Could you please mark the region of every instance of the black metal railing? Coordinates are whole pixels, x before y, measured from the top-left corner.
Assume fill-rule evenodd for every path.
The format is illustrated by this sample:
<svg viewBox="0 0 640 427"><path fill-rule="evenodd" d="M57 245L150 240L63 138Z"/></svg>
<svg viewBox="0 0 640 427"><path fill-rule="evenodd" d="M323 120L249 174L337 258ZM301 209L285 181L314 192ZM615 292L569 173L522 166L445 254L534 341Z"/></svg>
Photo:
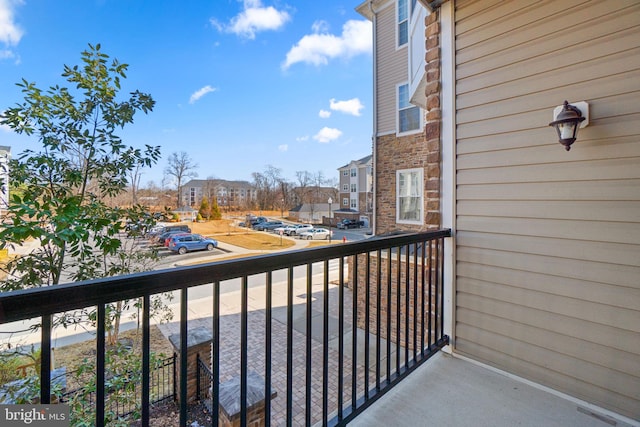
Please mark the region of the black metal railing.
<svg viewBox="0 0 640 427"><path fill-rule="evenodd" d="M344 425L449 342L444 330L444 245L450 230L372 238L357 242L172 269L0 294L0 324L39 317L41 326L41 403L50 403L51 329L54 316L69 311L97 305L96 346L96 426L105 425L105 305L119 300L142 298L141 424L149 425L151 403L150 328L150 296L175 291L179 293L178 330L180 334L179 360L187 360L187 331L198 322L208 324L212 331L211 408L219 408L220 385L233 378L239 379L240 425L247 425L249 407L247 378L257 373L264 381L264 400L262 404L266 425ZM187 426L187 363L179 363L179 425ZM189 318L190 292L199 304L205 301L211 312L200 318ZM219 417L213 416L213 424L217 425Z"/></svg>
<svg viewBox="0 0 640 427"><path fill-rule="evenodd" d="M204 405L210 412L214 411L211 405L211 392L213 381L213 374L209 367L209 361L204 361L198 353L197 360L196 385L196 399L204 404Z"/></svg>
<svg viewBox="0 0 640 427"><path fill-rule="evenodd" d="M116 387L106 387L105 395L106 407L115 419L124 418L138 411L140 407L140 372L128 371L120 381L112 381L120 385ZM172 356L158 360L150 371L150 405L176 399L176 363L177 353ZM87 412L92 412L96 405L96 392L90 387L81 387L62 393L59 399L60 403L67 403L77 400L80 405L89 406L83 410Z"/></svg>

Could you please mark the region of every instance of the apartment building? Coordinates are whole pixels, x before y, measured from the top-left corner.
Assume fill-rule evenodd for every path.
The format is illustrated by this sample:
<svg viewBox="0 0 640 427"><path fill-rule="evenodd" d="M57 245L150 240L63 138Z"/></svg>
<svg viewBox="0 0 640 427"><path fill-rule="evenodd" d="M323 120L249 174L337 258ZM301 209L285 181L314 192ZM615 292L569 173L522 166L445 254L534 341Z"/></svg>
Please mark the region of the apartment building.
<svg viewBox="0 0 640 427"><path fill-rule="evenodd" d="M360 159L351 161L338 169L339 173L339 191L338 198L335 202L339 211L355 213L370 218L373 210L373 169L372 154Z"/></svg>

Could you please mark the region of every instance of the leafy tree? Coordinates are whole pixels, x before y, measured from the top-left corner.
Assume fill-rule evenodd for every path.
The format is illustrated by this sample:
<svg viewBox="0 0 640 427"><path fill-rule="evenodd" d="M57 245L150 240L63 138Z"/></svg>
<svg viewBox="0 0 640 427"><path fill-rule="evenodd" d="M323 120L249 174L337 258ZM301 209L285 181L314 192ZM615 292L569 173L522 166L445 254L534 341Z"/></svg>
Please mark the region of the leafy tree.
<svg viewBox="0 0 640 427"><path fill-rule="evenodd" d="M81 53L82 66L65 66L62 75L74 89L58 86L42 89L24 79L18 84L24 95L24 101L0 114L0 123L20 134L37 137L43 146L40 152L28 150L10 161L10 184L22 191L11 194L4 228L0 233L0 248L22 244L31 239L41 242L32 252L7 263L8 278L0 283L0 291L55 285L67 281L76 281L125 274L148 268L138 257L146 257L127 243L147 226L153 223L153 219L141 205L125 208L110 206L104 201L126 191L129 177L142 167L151 167L160 157L159 147L147 146L143 149L125 145L116 132L132 122L137 112L149 113L153 109L154 101L150 95L136 90L123 100L117 98L128 66L106 55L98 44ZM93 320L90 313L76 314L62 314L56 317L56 324L70 324ZM127 301L108 307L113 329L110 338L117 339L117 321L122 310L129 306ZM123 234L126 223L140 225L124 239Z"/></svg>
<svg viewBox="0 0 640 427"><path fill-rule="evenodd" d="M210 212L210 219L216 220L220 220L222 217L222 215L220 211L219 206L217 202L217 198L213 197Z"/></svg>
<svg viewBox="0 0 640 427"><path fill-rule="evenodd" d="M199 215L210 220L211 210L208 200L206 196L203 196L200 206L199 211Z"/></svg>
<svg viewBox="0 0 640 427"><path fill-rule="evenodd" d="M177 204L176 208L179 209L182 207L182 200L181 187L184 179L197 177L197 173L195 170L199 165L193 161L186 152L183 151L179 153L174 152L169 156L167 165L164 171L165 176L176 185L177 191Z"/></svg>

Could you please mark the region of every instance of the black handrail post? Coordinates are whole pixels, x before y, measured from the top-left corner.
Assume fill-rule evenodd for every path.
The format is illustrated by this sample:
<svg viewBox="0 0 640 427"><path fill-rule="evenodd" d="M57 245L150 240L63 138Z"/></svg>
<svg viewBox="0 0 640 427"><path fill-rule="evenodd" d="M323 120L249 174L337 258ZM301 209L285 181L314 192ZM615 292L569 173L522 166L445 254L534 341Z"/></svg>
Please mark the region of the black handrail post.
<svg viewBox="0 0 640 427"><path fill-rule="evenodd" d="M141 414L143 426L148 426L150 414L149 408L150 398L150 296L146 294L143 298L142 341L142 394L141 398L142 412Z"/></svg>
<svg viewBox="0 0 640 427"><path fill-rule="evenodd" d="M180 298L180 409L179 422L181 427L186 427L187 419L187 376L188 372L187 367L187 359L188 355L187 348L188 343L187 340L187 308L188 292L187 288L181 289Z"/></svg>
<svg viewBox="0 0 640 427"><path fill-rule="evenodd" d="M381 303L381 264L382 260L381 253L381 249L376 252L377 267L376 270L376 387L376 391L379 392L381 386L380 382L381 374L381 368L380 364L381 358Z"/></svg>
<svg viewBox="0 0 640 427"><path fill-rule="evenodd" d="M365 400L369 400L369 379L370 353L369 349L370 339L370 295L371 290L369 284L370 286L370 252L366 252L365 261L365 277L364 281L365 301L365 306L364 351L364 392Z"/></svg>
<svg viewBox="0 0 640 427"><path fill-rule="evenodd" d="M322 390L323 402L322 415L323 425L327 425L328 413L328 380L329 372L328 374L329 350L329 261L325 260L324 264L323 297L323 379Z"/></svg>
<svg viewBox="0 0 640 427"><path fill-rule="evenodd" d="M293 413L293 357L292 353L293 339L293 268L291 265L288 269L287 296L287 382L286 393L287 397L286 408L286 422L288 427L292 427Z"/></svg>
<svg viewBox="0 0 640 427"><path fill-rule="evenodd" d="M41 343L40 380L41 385L40 388L40 402L43 404L49 404L51 397L51 340L52 318L51 314L42 315Z"/></svg>
<svg viewBox="0 0 640 427"><path fill-rule="evenodd" d="M357 407L357 351L358 309L358 255L353 255L352 287L353 288L352 315L352 394L352 403L351 401L352 412L355 412Z"/></svg>
<svg viewBox="0 0 640 427"><path fill-rule="evenodd" d="M99 427L105 425L105 391L104 387L105 383L105 331L106 309L105 304L99 304L97 308L97 322L96 349L96 425Z"/></svg>
<svg viewBox="0 0 640 427"><path fill-rule="evenodd" d="M414 251L413 256L413 318L413 354L414 364L417 359L417 331L418 323L417 325L418 309L418 285L418 244L414 242L413 247Z"/></svg>
<svg viewBox="0 0 640 427"><path fill-rule="evenodd" d="M219 376L220 370L219 366L220 354L220 290L220 282L216 281L213 285L213 307L212 311L213 317L213 331L212 368L212 408L214 415L212 418L212 427L218 427L219 421L217 414L219 409Z"/></svg>
<svg viewBox="0 0 640 427"><path fill-rule="evenodd" d="M265 406L264 410L265 416L265 427L269 427L271 418L271 393L272 369L271 367L272 359L272 287L273 275L271 271L267 272L266 290L265 301L266 305L265 310L265 380L265 398L264 402Z"/></svg>
<svg viewBox="0 0 640 427"><path fill-rule="evenodd" d="M242 277L241 288L241 351L240 366L241 370L240 385L240 425L244 427L247 425L247 399L248 347L248 279L246 275Z"/></svg>
<svg viewBox="0 0 640 427"><path fill-rule="evenodd" d="M312 298L312 264L307 264L306 287L306 362L305 395L305 423L307 426L311 425L312 397L311 398L312 388Z"/></svg>
<svg viewBox="0 0 640 427"><path fill-rule="evenodd" d="M344 258L340 256L339 263L339 304L338 327L338 350L339 354L338 359L338 421L343 420L343 413L344 373Z"/></svg>

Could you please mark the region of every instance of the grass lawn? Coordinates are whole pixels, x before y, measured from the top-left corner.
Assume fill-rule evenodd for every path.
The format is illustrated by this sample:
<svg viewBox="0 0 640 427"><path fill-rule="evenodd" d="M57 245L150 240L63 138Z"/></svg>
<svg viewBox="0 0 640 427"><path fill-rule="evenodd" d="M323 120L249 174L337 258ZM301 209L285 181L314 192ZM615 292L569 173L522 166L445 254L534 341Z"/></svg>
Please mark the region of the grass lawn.
<svg viewBox="0 0 640 427"><path fill-rule="evenodd" d="M274 250L290 248L296 244L292 240L269 233L254 231L250 229L242 227L237 227L233 225L234 221L227 219L218 220L198 223L192 223L191 227L193 232L214 238L225 243L251 250Z"/></svg>

